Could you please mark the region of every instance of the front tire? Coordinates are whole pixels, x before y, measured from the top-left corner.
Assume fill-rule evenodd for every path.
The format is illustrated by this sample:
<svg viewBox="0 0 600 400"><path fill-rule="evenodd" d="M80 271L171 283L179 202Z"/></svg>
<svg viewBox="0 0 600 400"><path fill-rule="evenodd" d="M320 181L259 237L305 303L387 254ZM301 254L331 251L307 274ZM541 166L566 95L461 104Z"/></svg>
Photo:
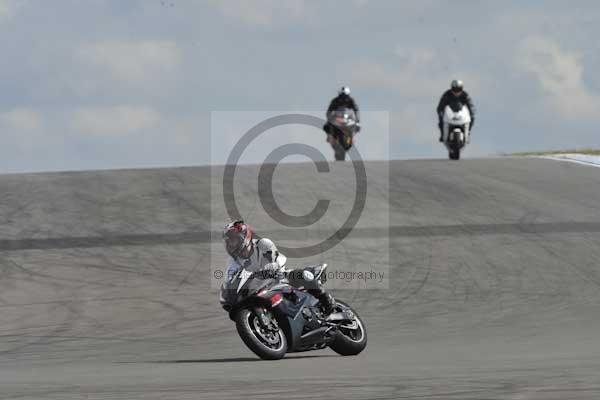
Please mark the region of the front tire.
<svg viewBox="0 0 600 400"><path fill-rule="evenodd" d="M332 350L341 355L346 356L356 355L362 352L366 348L367 342L367 333L365 325L361 318L358 315L351 307L344 303L336 300L337 304L342 306L351 310L355 317L354 322L350 325L343 325L339 327L334 340L329 346ZM340 311L339 306L336 306L336 311Z"/></svg>
<svg viewBox="0 0 600 400"><path fill-rule="evenodd" d="M336 162L337 161L344 161L345 159L345 155L346 155L344 150L343 149L337 150L337 148L334 154Z"/></svg>
<svg viewBox="0 0 600 400"><path fill-rule="evenodd" d="M449 159L452 160L459 160L460 158L460 149L459 145L455 144L452 144L451 149L449 152Z"/></svg>
<svg viewBox="0 0 600 400"><path fill-rule="evenodd" d="M334 151L334 156L336 161L344 161L346 157L346 152L343 147L339 142L332 143L332 147Z"/></svg>
<svg viewBox="0 0 600 400"><path fill-rule="evenodd" d="M258 316L252 311L248 309L242 309L236 315L235 320L238 333L242 340L250 350L262 359L267 360L277 360L283 358L287 351L287 341L284 333L280 327L277 332L268 332L261 328L258 320Z"/></svg>

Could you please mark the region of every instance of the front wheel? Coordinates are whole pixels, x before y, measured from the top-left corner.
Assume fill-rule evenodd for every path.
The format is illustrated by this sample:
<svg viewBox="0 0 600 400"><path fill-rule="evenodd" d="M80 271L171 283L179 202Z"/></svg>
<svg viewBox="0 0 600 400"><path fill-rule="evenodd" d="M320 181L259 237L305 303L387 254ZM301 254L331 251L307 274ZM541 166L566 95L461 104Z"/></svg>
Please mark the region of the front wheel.
<svg viewBox="0 0 600 400"><path fill-rule="evenodd" d="M346 156L346 152L342 149L335 149L334 154L335 160L338 161L344 161Z"/></svg>
<svg viewBox="0 0 600 400"><path fill-rule="evenodd" d="M351 307L344 303L336 300L336 311L349 310L354 314L353 322L340 325L337 332L334 341L329 346L332 350L341 355L345 356L356 355L362 352L365 348L367 344L367 332L364 324L362 320L358 315Z"/></svg>
<svg viewBox="0 0 600 400"><path fill-rule="evenodd" d="M251 309L242 309L237 314L235 318L236 326L238 333L243 341L249 349L262 359L269 360L277 360L283 358L287 351L287 341L284 333L279 326L276 330L263 328L257 315Z"/></svg>
<svg viewBox="0 0 600 400"><path fill-rule="evenodd" d="M346 152L345 150L339 142L332 143L332 147L334 151L334 156L336 161L344 161L346 157Z"/></svg>
<svg viewBox="0 0 600 400"><path fill-rule="evenodd" d="M452 160L458 160L460 159L460 155L461 149L459 144L457 143L452 143L451 147L450 145L449 155L449 159Z"/></svg>

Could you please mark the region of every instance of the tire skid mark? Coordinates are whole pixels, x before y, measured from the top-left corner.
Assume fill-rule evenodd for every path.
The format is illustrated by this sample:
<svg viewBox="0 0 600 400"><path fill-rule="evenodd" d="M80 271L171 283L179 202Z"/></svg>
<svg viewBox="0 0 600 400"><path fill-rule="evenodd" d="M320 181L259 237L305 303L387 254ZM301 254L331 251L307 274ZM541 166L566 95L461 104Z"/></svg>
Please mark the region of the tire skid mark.
<svg viewBox="0 0 600 400"><path fill-rule="evenodd" d="M129 234L107 234L103 236L92 236L49 238L9 239L0 240L0 251L40 250L86 248L95 248L141 246L157 246L210 243L213 237L218 237L218 232L202 231L188 231L175 233ZM390 237L423 237L428 238L442 236L518 235L562 234L571 233L600 233L600 222L546 222L542 223L501 223L415 226L390 226L389 233ZM389 234L378 227L358 227L352 229L352 236L357 239L362 238L383 238ZM269 232L271 236L277 237L281 240L305 239L307 230L292 231L275 229ZM343 231L339 233L345 235L351 233Z"/></svg>

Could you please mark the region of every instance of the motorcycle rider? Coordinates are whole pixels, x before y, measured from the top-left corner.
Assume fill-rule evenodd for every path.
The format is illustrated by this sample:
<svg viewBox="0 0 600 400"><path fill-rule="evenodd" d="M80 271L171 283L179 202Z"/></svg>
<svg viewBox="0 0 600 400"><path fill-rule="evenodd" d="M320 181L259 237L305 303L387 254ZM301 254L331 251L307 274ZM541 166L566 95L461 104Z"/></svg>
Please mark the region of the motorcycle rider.
<svg viewBox="0 0 600 400"><path fill-rule="evenodd" d="M266 271L284 277L292 277L289 279L290 284L297 287L304 286L308 292L318 298L325 314L330 315L336 303L333 296L325 291L316 281L308 282L303 279L302 270L285 270L287 257L278 251L274 243L268 238L255 239L252 228L242 220L236 220L226 225L223 231L223 237L225 244L225 248L230 258L226 271L226 279L230 280L239 269L243 267L256 271Z"/></svg>
<svg viewBox="0 0 600 400"><path fill-rule="evenodd" d="M342 86L338 91L338 96L332 99L327 110L327 117L330 112L334 111L339 108L346 107L351 109L354 111L356 118L356 132L358 133L360 130L360 117L359 110L358 106L356 102L350 95L351 92L349 86ZM331 142L331 140L335 135L334 127L328 122L323 126L323 130L327 133L328 137L328 142Z"/></svg>
<svg viewBox="0 0 600 400"><path fill-rule="evenodd" d="M464 83L460 80L455 79L451 82L450 89L443 93L438 104L437 109L438 118L439 118L438 126L440 130L440 136L439 141L443 143L443 118L445 107L456 102L467 106L471 116L471 121L469 131L471 131L475 120L475 107L469 94L464 89Z"/></svg>

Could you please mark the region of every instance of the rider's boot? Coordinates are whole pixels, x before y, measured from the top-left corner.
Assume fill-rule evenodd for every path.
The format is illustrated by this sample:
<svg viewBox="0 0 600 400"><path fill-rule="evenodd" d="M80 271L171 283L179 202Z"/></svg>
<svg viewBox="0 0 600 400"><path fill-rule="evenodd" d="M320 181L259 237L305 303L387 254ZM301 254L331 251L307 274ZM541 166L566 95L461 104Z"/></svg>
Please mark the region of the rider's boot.
<svg viewBox="0 0 600 400"><path fill-rule="evenodd" d="M323 291L319 294L318 298L325 314L327 316L333 312L335 305L335 300L332 295L324 291Z"/></svg>

